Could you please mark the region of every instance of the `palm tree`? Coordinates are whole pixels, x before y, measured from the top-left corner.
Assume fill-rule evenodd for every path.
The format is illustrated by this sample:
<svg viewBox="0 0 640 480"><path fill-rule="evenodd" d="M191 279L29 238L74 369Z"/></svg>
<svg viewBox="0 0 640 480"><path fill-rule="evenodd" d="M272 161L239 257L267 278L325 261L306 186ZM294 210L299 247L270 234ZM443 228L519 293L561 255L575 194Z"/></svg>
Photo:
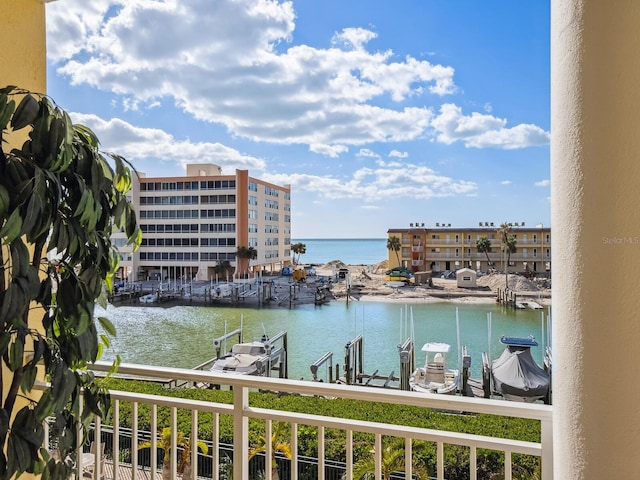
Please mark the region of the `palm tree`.
<svg viewBox="0 0 640 480"><path fill-rule="evenodd" d="M405 458L405 440L402 438L395 438L382 448L381 456L382 478L385 480L389 480L394 472L400 472L405 471L406 467ZM363 479L370 480L375 478L375 450L372 449L369 456L357 462L353 468L353 478L356 480ZM415 454L412 458L412 471L415 478L422 479L429 479L428 472L424 464L416 460ZM424 450L427 448L427 442L414 442L413 451Z"/></svg>
<svg viewBox="0 0 640 480"><path fill-rule="evenodd" d="M300 259L300 255L305 254L306 252L306 245L303 243L299 242L297 243L296 243L291 246L291 250L294 254L294 264L298 264ZM295 258L295 254L297 254L297 259Z"/></svg>
<svg viewBox="0 0 640 480"><path fill-rule="evenodd" d="M181 451L177 465L176 472L186 478L189 478L188 472L191 467L190 463L191 459L191 452L193 447L192 436L188 440L183 432L177 431L176 445ZM171 431L171 427L165 427L160 432L160 437L157 442L157 447L163 450L163 479L167 479L171 478L170 465ZM205 456L208 452L208 446L203 441L197 441L197 447ZM139 449L151 448L151 441L146 441L138 444Z"/></svg>
<svg viewBox="0 0 640 480"><path fill-rule="evenodd" d="M225 260L220 262L215 265L214 270L216 276L220 276L221 278L225 278L228 274L228 273L231 268L230 262Z"/></svg>
<svg viewBox="0 0 640 480"><path fill-rule="evenodd" d="M257 251L254 247L250 246L251 247L239 246L235 254L237 258L243 261L237 263L242 263L242 266L239 265L237 269L238 273L242 273L248 270L249 261L257 258Z"/></svg>
<svg viewBox="0 0 640 480"><path fill-rule="evenodd" d="M287 441L282 442L278 441L284 422L278 422L275 430L272 434L270 441L271 441L272 455L271 461L272 475L272 480L279 480L278 467L276 462L275 455L278 452L282 454L288 459L292 458L291 450L291 446ZM251 448L249 454L249 460L250 460L257 455L266 453L267 447L267 440L265 436L260 434L257 445ZM265 460L265 466L267 461Z"/></svg>
<svg viewBox="0 0 640 480"><path fill-rule="evenodd" d="M395 252L397 259L398 266L402 265L401 264L400 259L398 252L401 250L401 244L400 239L396 236L391 236L387 241L387 249Z"/></svg>
<svg viewBox="0 0 640 480"><path fill-rule="evenodd" d="M511 249L513 246L513 252L515 252L515 238L511 234L511 224L503 222L497 232L499 236L501 243L502 258L505 271L505 288L509 289L508 288L508 259L506 265L504 265L505 255L508 255L509 259L512 252ZM510 245L510 236L512 239L512 245Z"/></svg>
<svg viewBox="0 0 640 480"><path fill-rule="evenodd" d="M481 236L476 242L476 246L478 253L485 253L487 260L487 269L490 269L491 263L488 253L490 253L492 249L491 243L490 239L486 236Z"/></svg>
<svg viewBox="0 0 640 480"><path fill-rule="evenodd" d="M510 255L516 253L517 247L517 241L516 239L513 235L509 235L507 239L506 247L507 259L507 267L509 266L510 262Z"/></svg>

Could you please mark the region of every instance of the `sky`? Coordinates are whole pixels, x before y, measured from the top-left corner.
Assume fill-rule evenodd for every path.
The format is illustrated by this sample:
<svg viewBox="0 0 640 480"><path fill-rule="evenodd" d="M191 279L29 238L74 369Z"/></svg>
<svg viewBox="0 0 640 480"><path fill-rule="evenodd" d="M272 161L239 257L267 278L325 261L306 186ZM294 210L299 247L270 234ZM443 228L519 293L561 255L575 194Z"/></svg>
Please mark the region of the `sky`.
<svg viewBox="0 0 640 480"><path fill-rule="evenodd" d="M250 176L280 185L292 185L292 238L384 238L389 228L408 228L410 223L447 224L460 228L477 226L479 222L524 222L528 225L550 224L549 140L550 124L550 13L549 0L446 0L295 0L60 0L47 4L47 48L48 94L77 121L95 130L103 150L121 154L139 171L153 177L184 175L187 163L215 163L227 174L247 168Z"/></svg>

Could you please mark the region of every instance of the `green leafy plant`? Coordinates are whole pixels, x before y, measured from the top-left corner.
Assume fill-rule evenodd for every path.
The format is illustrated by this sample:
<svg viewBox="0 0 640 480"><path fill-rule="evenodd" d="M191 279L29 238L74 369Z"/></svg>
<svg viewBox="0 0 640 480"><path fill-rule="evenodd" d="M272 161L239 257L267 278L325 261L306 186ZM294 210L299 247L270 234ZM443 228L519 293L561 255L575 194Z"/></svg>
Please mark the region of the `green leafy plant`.
<svg viewBox="0 0 640 480"><path fill-rule="evenodd" d="M69 478L73 470L72 462L53 459L41 448L44 442L43 420L54 417L53 430L60 459L73 458L74 450L83 440L78 437L79 426L88 427L94 415L106 416L110 405L108 393L86 366L97 359L109 338L98 334L93 313L96 300L103 298L104 284L111 288L113 275L118 267L119 255L109 239L116 229L125 231L130 243L139 245L141 236L133 207L125 196L131 184L130 169L122 156L100 152L97 136L85 126L73 124L67 113L47 97L10 86L0 89L0 351L2 359L0 375L0 480L7 479L25 472L41 474L43 479ZM108 334L114 334L114 327L102 317L99 321ZM34 388L37 378L50 382L43 392Z"/></svg>
<svg viewBox="0 0 640 480"><path fill-rule="evenodd" d="M383 445L381 453L381 468L383 480L389 480L394 473L404 471L407 466L405 462L405 441L401 438L395 438ZM376 468L376 454L375 449L370 449L370 455L360 460L353 466L353 479L374 479ZM417 461L415 453L427 448L427 443L416 441L414 447L412 459L412 468L415 478L422 479L429 479L427 469L421 462Z"/></svg>
<svg viewBox="0 0 640 480"><path fill-rule="evenodd" d="M249 460L250 460L257 455L266 453L270 441L272 452L272 459L264 461L267 466L270 460L272 473L272 480L279 480L278 468L275 456L276 453L280 453L289 459L292 457L291 446L289 442L279 440L282 430L284 426L284 422L278 422L269 440L267 440L266 435L259 435L257 444L249 450Z"/></svg>
<svg viewBox="0 0 640 480"><path fill-rule="evenodd" d="M176 431L176 447L181 450L176 470L178 474L184 474L187 469L190 465L191 455L193 448L193 435L188 439L182 431ZM163 450L163 477L170 478L169 466L170 462L171 436L171 427L165 427L160 432L159 439L157 443L157 447ZM208 446L202 441L196 441L197 447L203 454L208 454ZM146 441L139 444L138 448L141 449L151 448L152 445L150 441Z"/></svg>

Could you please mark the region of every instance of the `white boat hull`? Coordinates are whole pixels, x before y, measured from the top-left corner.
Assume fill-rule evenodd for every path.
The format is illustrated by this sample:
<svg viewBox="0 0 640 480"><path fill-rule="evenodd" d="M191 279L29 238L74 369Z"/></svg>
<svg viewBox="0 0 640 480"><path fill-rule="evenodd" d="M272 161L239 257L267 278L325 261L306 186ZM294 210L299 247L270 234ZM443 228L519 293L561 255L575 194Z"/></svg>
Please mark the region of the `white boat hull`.
<svg viewBox="0 0 640 480"><path fill-rule="evenodd" d="M433 394L453 394L457 393L459 374L459 370L447 369L445 372L444 382L435 381L427 379L428 375L424 367L420 367L412 374L409 380L409 383L411 390L422 393Z"/></svg>

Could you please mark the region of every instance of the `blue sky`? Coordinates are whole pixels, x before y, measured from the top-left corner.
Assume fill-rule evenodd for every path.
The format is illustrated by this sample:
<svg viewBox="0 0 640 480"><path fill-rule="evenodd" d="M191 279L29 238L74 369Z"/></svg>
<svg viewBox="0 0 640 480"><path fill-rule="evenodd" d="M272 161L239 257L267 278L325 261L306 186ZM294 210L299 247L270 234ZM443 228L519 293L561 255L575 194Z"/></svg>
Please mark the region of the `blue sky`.
<svg viewBox="0 0 640 480"><path fill-rule="evenodd" d="M389 228L401 228L418 221L430 227L443 222L462 227L477 225L479 221L550 224L549 145L550 118L549 53L549 1L536 0L510 1L360 0L285 1L253 0L60 0L47 4L48 94L78 122L91 126L101 139L103 149L121 154L149 176L182 176L187 163L216 163L227 173L247 168L252 176L292 187L292 238L381 238Z"/></svg>

